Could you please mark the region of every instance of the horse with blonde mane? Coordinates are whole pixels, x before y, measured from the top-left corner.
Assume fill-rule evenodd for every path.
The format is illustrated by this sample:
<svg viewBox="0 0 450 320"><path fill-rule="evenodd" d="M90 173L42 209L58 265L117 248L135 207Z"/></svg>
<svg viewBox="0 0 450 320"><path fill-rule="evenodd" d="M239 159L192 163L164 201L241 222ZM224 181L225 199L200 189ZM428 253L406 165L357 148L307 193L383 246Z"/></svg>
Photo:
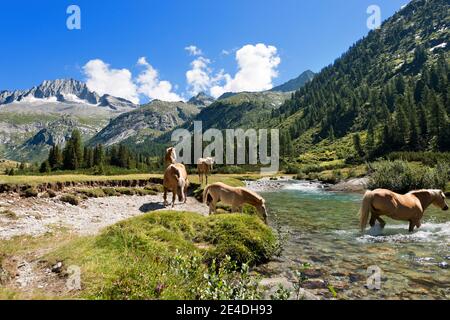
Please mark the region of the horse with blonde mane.
<svg viewBox="0 0 450 320"><path fill-rule="evenodd" d="M384 215L396 220L409 221L409 232L413 232L415 227L420 228L423 215L426 209L432 204L445 211L450 209L445 201L445 194L440 190L416 190L403 195L384 189L378 189L365 192L360 211L360 225L361 231L365 230L368 221L372 228L377 220L384 229L385 221L379 217ZM370 221L369 220L369 214L371 214Z"/></svg>
<svg viewBox="0 0 450 320"><path fill-rule="evenodd" d="M219 201L232 206L232 212L242 212L244 204L249 204L255 207L262 216L267 225L267 210L265 205L265 201L261 196L250 190L242 187L232 187L220 182L209 185L206 187L203 193L203 202L209 206L209 214L216 213L216 206Z"/></svg>
<svg viewBox="0 0 450 320"><path fill-rule="evenodd" d="M174 147L169 147L171 148L166 149L165 160L164 159L165 164L165 168L166 168L172 164L175 164L176 162L176 151Z"/></svg>
<svg viewBox="0 0 450 320"><path fill-rule="evenodd" d="M186 169L183 164L176 163L168 166L164 174L164 179L163 183L164 191L164 206L168 205L167 199L167 195L168 191L171 191L173 195L172 200L172 208L174 207L177 194L180 202L186 203L187 199L187 193L189 182Z"/></svg>
<svg viewBox="0 0 450 320"><path fill-rule="evenodd" d="M208 157L206 158L199 158L197 161L197 172L198 170L199 180L200 184L203 184L203 176L207 177L206 178L206 184L208 184L208 177L209 173L213 170L213 166L215 161L214 158Z"/></svg>

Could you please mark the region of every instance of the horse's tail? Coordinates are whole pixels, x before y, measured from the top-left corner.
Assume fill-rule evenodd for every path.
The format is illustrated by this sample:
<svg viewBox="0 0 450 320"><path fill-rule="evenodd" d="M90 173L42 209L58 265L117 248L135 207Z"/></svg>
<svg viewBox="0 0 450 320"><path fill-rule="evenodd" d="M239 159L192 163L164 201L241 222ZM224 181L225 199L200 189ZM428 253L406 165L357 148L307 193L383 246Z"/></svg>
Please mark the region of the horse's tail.
<svg viewBox="0 0 450 320"><path fill-rule="evenodd" d="M204 189L203 196L203 203L207 203L207 197L209 193L209 190L211 186L210 185L208 186Z"/></svg>
<svg viewBox="0 0 450 320"><path fill-rule="evenodd" d="M360 225L361 231L364 231L366 227L369 217L371 206L372 204L373 194L371 191L367 191L364 196L362 201L362 205L359 212L360 218Z"/></svg>

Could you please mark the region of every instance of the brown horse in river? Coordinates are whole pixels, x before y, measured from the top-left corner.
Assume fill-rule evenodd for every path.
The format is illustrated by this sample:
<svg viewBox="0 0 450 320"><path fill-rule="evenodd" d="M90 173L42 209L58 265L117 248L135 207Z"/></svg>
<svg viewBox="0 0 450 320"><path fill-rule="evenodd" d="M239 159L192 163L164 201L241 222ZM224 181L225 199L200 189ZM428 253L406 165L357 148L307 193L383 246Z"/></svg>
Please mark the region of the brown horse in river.
<svg viewBox="0 0 450 320"><path fill-rule="evenodd" d="M360 210L360 223L361 231L365 230L371 212L370 222L370 226L374 226L377 219L383 229L386 223L380 216L385 215L396 220L409 221L409 232L413 231L415 227L420 228L423 215L425 210L432 204L445 211L450 209L445 201L445 194L440 190L422 190L412 191L404 195L398 194L386 189L377 189L372 191L367 191L363 199L362 206Z"/></svg>

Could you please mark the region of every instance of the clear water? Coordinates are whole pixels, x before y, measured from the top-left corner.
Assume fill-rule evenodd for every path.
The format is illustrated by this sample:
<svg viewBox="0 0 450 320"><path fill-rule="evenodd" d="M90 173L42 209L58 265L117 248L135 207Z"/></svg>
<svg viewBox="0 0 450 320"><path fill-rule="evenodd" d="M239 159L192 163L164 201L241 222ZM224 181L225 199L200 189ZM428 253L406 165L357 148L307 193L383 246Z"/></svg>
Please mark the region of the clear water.
<svg viewBox="0 0 450 320"><path fill-rule="evenodd" d="M304 263L309 263L313 269L319 272L312 277L321 279L335 287L340 299L450 299L450 270L448 266L450 262L450 213L434 208L427 209L421 228L412 233L408 233L408 223L395 221L386 218L387 226L383 231L377 226L367 231L365 235L361 234L358 227L358 210L363 196L359 194L340 193L326 191L321 185L304 182L284 182L282 189L270 192L261 192L267 202L271 216L277 215L279 224L288 230L288 238L282 257L266 266L271 276L282 275L292 279L292 271L299 268ZM367 267L375 265L382 269L380 290L370 290L365 287L368 275ZM331 295L328 289L315 290L326 297ZM276 224L272 217L272 225Z"/></svg>

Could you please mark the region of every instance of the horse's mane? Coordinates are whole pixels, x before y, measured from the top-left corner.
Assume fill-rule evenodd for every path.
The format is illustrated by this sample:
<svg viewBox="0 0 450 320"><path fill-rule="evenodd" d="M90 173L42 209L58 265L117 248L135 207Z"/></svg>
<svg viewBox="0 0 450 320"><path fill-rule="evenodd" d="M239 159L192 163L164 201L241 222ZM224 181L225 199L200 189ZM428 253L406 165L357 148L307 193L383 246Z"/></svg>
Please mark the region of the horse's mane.
<svg viewBox="0 0 450 320"><path fill-rule="evenodd" d="M245 192L254 197L258 200L262 202L265 202L265 199L263 198L258 194L254 192L253 191L246 188L241 188L241 190L245 191Z"/></svg>
<svg viewBox="0 0 450 320"><path fill-rule="evenodd" d="M442 190L436 189L421 189L419 190L414 190L407 193L410 194L414 194L427 192L435 196L441 194L442 192Z"/></svg>

